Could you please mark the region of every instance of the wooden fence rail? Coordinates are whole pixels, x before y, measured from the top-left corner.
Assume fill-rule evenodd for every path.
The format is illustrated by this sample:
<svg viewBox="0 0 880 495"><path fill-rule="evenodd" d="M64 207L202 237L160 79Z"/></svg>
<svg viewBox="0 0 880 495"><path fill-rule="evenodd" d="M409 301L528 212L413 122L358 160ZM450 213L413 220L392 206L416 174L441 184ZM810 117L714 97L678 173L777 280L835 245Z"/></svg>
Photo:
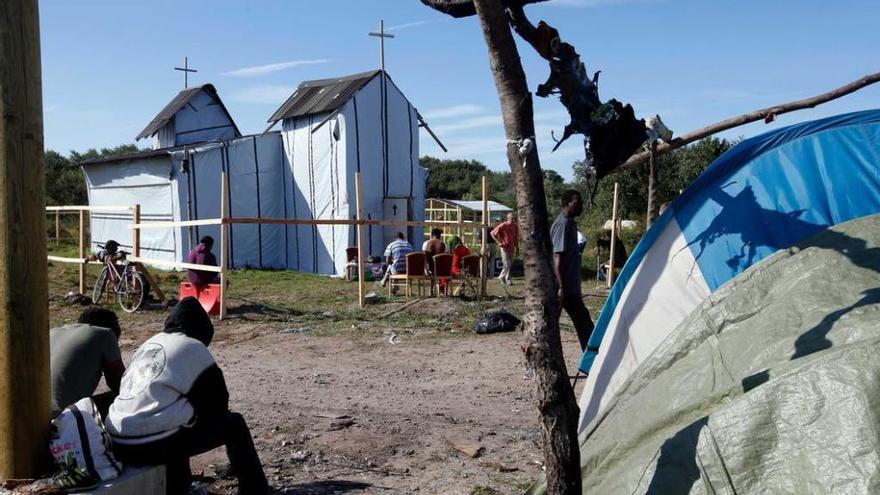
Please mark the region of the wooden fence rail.
<svg viewBox="0 0 880 495"><path fill-rule="evenodd" d="M358 301L361 308L365 306L363 226L435 227L480 229L482 236L481 246L480 295L485 296L488 267L487 237L489 232L488 199L488 179L483 177L483 222L464 221L456 222L445 222L363 219L363 209L360 173L355 173L356 219L308 219L228 217L228 178L225 172L221 174L221 218L175 221L158 221L142 222L140 205L128 206L48 206L45 211L56 213L56 241L58 237L58 213L80 213L79 258L48 256L51 261L80 264L79 291L85 293L85 268L88 263L84 236L85 226L85 213L95 211L132 211L132 223L128 225L132 232L132 255L128 260L145 265L172 266L176 269L189 269L220 273L220 319L226 317L226 286L228 267L228 225L243 224L307 225L344 225L357 227L358 270ZM220 242L220 266L214 266L156 260L140 257L140 231L146 229L164 229L208 225L221 225Z"/></svg>

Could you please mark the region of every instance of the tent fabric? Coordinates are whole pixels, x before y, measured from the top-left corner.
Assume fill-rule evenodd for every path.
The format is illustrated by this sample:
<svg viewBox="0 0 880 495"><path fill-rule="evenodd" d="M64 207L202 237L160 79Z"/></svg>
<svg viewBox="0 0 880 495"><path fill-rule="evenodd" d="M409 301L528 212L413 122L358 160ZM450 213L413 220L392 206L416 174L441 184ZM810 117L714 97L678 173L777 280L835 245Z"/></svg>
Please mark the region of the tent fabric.
<svg viewBox="0 0 880 495"><path fill-rule="evenodd" d="M764 259L725 284L696 307L623 384L603 412L580 436L583 493L773 494L864 494L880 492L880 431L874 426L880 410L880 356L875 350L880 341L880 292L877 282L880 271L880 215L869 215L828 229ZM543 492L540 484L529 493Z"/></svg>
<svg viewBox="0 0 880 495"><path fill-rule="evenodd" d="M149 137L154 137L154 148L163 148L212 140L229 139L242 136L212 84L206 84L183 90L170 101L136 138L138 140Z"/></svg>
<svg viewBox="0 0 880 495"><path fill-rule="evenodd" d="M623 383L685 317L704 300L749 267L777 251L827 227L880 211L880 110L847 114L792 126L743 141L714 162L684 193L677 198L644 236L623 269L606 302L578 369L589 374L581 397L581 430L585 429L605 407Z"/></svg>

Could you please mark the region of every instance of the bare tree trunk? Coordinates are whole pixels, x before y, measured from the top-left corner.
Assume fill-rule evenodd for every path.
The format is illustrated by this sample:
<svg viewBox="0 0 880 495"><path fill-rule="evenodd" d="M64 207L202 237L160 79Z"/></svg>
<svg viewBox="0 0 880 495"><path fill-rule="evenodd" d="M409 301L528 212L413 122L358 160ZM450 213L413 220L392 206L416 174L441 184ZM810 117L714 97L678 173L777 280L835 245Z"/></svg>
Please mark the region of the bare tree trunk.
<svg viewBox="0 0 880 495"><path fill-rule="evenodd" d="M521 246L523 250L527 291L525 323L526 337L524 348L528 363L536 372L537 399L542 428L548 494L581 494L581 474L577 430L578 408L574 393L569 383L560 340L559 323L560 302L557 296L558 289L552 266L552 253L542 175L534 134L533 107L525 76L504 8L501 0L474 0L487 45L492 72L500 99L507 142L507 155L515 186L520 226L524 233Z"/></svg>

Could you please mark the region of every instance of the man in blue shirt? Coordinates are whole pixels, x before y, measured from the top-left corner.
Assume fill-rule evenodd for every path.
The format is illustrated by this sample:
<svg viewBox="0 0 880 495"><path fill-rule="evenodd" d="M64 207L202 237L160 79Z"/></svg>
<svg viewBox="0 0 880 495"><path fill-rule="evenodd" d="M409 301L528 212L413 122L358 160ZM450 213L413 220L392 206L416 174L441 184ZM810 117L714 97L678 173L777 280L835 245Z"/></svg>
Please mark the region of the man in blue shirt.
<svg viewBox="0 0 880 495"><path fill-rule="evenodd" d="M580 193L574 189L563 192L562 201L562 210L551 227L551 237L553 246L553 265L559 288L558 296L561 305L572 319L582 350L586 349L588 341L594 327L589 311L585 306L582 299L581 284L581 251L578 246L578 232L574 219L583 212L583 202Z"/></svg>
<svg viewBox="0 0 880 495"><path fill-rule="evenodd" d="M388 245L384 253L384 256L388 264L388 268L382 280L382 287L386 285L390 275L397 274L402 274L406 273L406 255L414 251L411 244L405 240L405 235L401 232L397 232L395 240Z"/></svg>

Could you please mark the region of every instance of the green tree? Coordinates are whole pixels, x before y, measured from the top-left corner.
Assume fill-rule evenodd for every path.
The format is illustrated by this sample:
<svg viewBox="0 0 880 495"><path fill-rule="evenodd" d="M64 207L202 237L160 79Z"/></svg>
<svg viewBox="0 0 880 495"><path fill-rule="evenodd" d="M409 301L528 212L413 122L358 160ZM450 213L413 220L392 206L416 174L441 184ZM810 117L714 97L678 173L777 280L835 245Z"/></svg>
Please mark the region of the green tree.
<svg viewBox="0 0 880 495"><path fill-rule="evenodd" d="M475 160L443 160L428 156L420 158L421 163L429 172L426 187L426 197L444 199L466 199L471 189L474 184L481 185L481 178L488 170L484 164ZM482 196L480 191L478 198Z"/></svg>

